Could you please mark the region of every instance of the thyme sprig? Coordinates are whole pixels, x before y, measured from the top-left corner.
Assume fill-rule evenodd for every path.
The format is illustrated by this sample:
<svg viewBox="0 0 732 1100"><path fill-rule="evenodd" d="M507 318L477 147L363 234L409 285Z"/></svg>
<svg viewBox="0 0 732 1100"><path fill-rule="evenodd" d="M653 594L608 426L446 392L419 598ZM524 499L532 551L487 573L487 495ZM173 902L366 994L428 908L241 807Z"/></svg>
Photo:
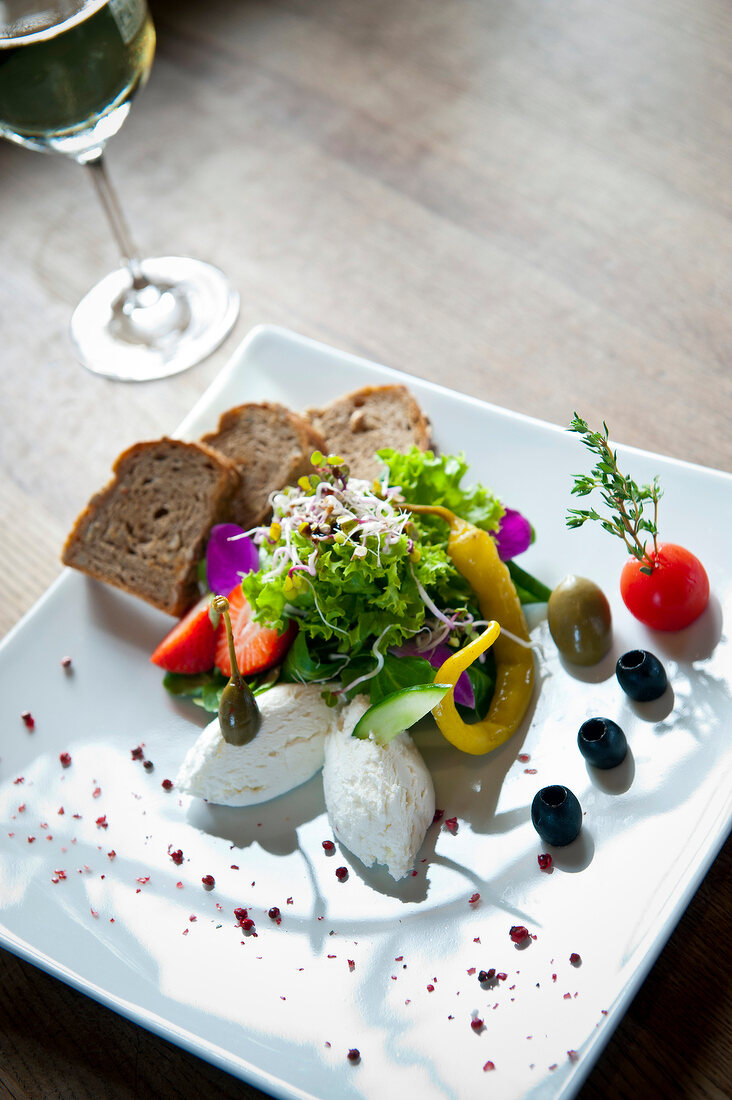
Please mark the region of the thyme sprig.
<svg viewBox="0 0 732 1100"><path fill-rule="evenodd" d="M583 444L598 458L589 475L574 475L573 495L585 497L597 489L610 513L609 517L603 517L594 509L568 509L566 523L569 528L579 528L588 520L598 521L606 531L621 538L630 554L642 562L641 572L651 575L654 565L654 557L657 553L657 523L658 503L663 493L656 476L651 484L639 486L634 480L619 471L616 453L609 445L609 430L603 420L603 432L592 431L586 422L575 411L569 430L581 435ZM644 532L652 536L653 543L652 557L642 536ZM644 504L653 503L653 519L644 516Z"/></svg>

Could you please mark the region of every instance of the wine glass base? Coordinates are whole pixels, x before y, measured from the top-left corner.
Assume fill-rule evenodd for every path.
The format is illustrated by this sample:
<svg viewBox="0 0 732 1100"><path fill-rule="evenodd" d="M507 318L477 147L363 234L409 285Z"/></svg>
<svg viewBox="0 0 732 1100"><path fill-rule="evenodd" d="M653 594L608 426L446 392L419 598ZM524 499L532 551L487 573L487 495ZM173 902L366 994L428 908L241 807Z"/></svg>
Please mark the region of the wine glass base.
<svg viewBox="0 0 732 1100"><path fill-rule="evenodd" d="M81 364L94 373L122 381L144 381L168 377L199 363L217 348L233 327L239 313L239 297L221 271L209 264L188 258L166 256L141 260L140 265L144 276L153 285L136 293L132 289L131 275L127 269L121 269L107 276L88 292L73 312L70 329L71 341Z"/></svg>

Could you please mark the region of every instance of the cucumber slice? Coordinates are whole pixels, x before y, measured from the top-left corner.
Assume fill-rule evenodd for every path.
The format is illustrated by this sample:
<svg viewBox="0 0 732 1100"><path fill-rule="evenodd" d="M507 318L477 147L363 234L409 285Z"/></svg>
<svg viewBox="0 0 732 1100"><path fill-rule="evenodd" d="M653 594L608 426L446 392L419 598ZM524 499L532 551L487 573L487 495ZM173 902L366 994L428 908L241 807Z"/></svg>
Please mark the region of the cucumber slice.
<svg viewBox="0 0 732 1100"><path fill-rule="evenodd" d="M401 732L407 729L423 717L437 705L451 689L454 685L432 683L415 685L398 690L389 694L368 709L357 723L352 732L352 736L362 740L371 738L381 745L386 745Z"/></svg>

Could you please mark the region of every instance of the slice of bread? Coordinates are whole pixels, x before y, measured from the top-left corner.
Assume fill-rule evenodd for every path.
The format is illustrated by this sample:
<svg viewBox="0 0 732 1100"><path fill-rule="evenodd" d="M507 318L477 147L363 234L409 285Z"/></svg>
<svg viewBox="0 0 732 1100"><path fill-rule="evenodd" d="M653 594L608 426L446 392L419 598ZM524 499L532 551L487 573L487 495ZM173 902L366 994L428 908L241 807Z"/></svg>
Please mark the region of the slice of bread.
<svg viewBox="0 0 732 1100"><path fill-rule="evenodd" d="M77 519L61 554L64 563L143 599L171 615L181 616L198 597L197 566L212 525L230 519L230 502L240 483L233 463L204 445L165 438L158 441L138 443L122 453L113 464L114 477L107 486L94 496Z"/></svg>
<svg viewBox="0 0 732 1100"><path fill-rule="evenodd" d="M271 493L297 481L300 476L312 472L310 458L314 450L325 451L325 443L321 435L307 420L281 405L266 402L243 404L222 413L217 430L202 437L202 442L223 454L233 461L240 475L240 486L232 501L232 521L247 530L264 523L271 511L269 500Z"/></svg>
<svg viewBox="0 0 732 1100"><path fill-rule="evenodd" d="M336 399L322 409L309 409L306 414L313 425L325 437L329 453L339 455L348 466L352 476L373 480L384 468L374 454L381 447L392 447L399 451L408 451L414 444L423 451L430 445L430 423L407 388L401 385L380 386L369 386Z"/></svg>

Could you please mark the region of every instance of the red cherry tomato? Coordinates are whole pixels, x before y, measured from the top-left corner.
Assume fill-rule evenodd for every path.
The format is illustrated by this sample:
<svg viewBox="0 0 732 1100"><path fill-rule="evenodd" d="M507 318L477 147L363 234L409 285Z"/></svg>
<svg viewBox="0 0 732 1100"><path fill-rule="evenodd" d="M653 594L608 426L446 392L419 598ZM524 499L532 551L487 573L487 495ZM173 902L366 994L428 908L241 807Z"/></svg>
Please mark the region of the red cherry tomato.
<svg viewBox="0 0 732 1100"><path fill-rule="evenodd" d="M642 562L634 558L628 561L622 571L620 582L621 596L629 611L641 622L653 629L664 631L679 630L693 622L707 606L709 595L709 581L704 568L699 560L683 547L673 544L660 544L657 553L651 555L653 570L650 576L641 572Z"/></svg>

